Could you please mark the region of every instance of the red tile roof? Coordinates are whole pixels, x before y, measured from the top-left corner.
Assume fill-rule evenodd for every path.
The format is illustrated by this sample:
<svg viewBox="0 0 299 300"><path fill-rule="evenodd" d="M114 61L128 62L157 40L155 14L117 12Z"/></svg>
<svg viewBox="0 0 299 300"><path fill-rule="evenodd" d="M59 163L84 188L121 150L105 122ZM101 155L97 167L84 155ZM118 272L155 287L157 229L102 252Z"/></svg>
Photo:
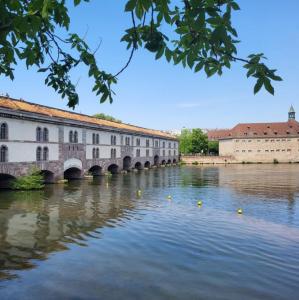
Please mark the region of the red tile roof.
<svg viewBox="0 0 299 300"><path fill-rule="evenodd" d="M155 136L168 139L177 140L176 137L168 133L162 131L149 129L136 126L128 124L115 122L97 118L90 116L76 113L54 108L49 107L33 103L22 100L18 100L6 97L0 97L0 108L4 108L9 109L16 111L21 111L34 113L50 117L54 117L62 119L66 119L75 121L79 121L85 123L118 129L138 133Z"/></svg>
<svg viewBox="0 0 299 300"><path fill-rule="evenodd" d="M207 131L208 139L212 141L213 140L220 140L218 139L229 137L230 131L229 129L216 129L214 130L209 130Z"/></svg>
<svg viewBox="0 0 299 300"><path fill-rule="evenodd" d="M292 120L287 121L289 122L266 123L248 123L238 124L229 131L228 136L221 137L221 139L230 138L234 138L257 137L261 138L272 137L280 136L278 137L299 136L299 122Z"/></svg>

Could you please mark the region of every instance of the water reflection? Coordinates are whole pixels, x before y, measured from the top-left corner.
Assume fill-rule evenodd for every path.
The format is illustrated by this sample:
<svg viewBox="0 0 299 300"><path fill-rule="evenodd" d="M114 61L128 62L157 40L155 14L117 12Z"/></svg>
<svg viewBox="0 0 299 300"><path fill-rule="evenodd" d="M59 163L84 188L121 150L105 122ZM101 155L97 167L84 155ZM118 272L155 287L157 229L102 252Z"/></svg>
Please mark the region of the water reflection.
<svg viewBox="0 0 299 300"><path fill-rule="evenodd" d="M91 182L78 181L65 185L47 186L44 192L2 192L0 204L0 265L2 270L0 278L6 278L9 274L5 271L31 268L35 266L29 260L34 259L45 259L50 252L67 250L67 243L73 243L84 245L85 236L90 235L100 238L100 232L95 230L104 226L115 226L122 217L130 218L129 211L134 210L136 204L135 199L136 188L140 186L141 176L128 176L116 176L108 179L101 177Z"/></svg>
<svg viewBox="0 0 299 300"><path fill-rule="evenodd" d="M294 265L298 258L297 248L299 221L299 213L295 206L299 196L299 165L238 165L224 166L176 167L147 170L137 173L107 177L99 177L94 180L76 181L66 185L49 185L44 191L24 192L0 191L0 279L11 284L15 280L5 281L20 276L20 270L38 270L42 260L51 261L49 257L51 253L65 251L65 269L61 272L66 282L72 274L92 267L95 260L99 265L90 274L92 283L86 285L82 293L89 293L96 285L114 285L111 279L117 277L122 287L126 281L120 275L127 274L127 279L140 280L140 289L128 285L130 292L125 299L131 299L137 289L142 294L144 288L148 288L149 299L161 299L190 292L190 299L199 293L197 278L204 282L206 295L218 296L217 291L230 293L226 286L233 286L237 282L243 285L243 292L255 285L250 298L258 288L267 288L266 294L272 296L270 291L278 285L271 283L281 271L289 274L282 284L295 286L299 273ZM73 246L88 250L84 253L87 265L73 266L66 261ZM163 289L159 276L173 280L179 277L183 285L176 283ZM241 217L235 214L235 209L240 206L245 207L245 215ZM109 273L111 277L106 281L95 281L103 275ZM196 204L199 196L205 204L199 209ZM280 263L273 273L269 272L275 261ZM162 293L151 294L152 286ZM166 274L169 267L176 278ZM91 238L101 243L90 245ZM174 197L170 202L166 198L170 193ZM117 231L116 235L106 231L106 229ZM254 274L261 272L260 279L255 278ZM142 190L142 197L138 196L136 190ZM8 289L7 295L11 295L14 291ZM144 278L151 280L147 286ZM71 288L79 292L74 284ZM71 254L77 256L77 249ZM59 268L54 262L53 269ZM286 257L283 250L289 251ZM65 282L61 279L62 287ZM260 290L261 295L265 292Z"/></svg>

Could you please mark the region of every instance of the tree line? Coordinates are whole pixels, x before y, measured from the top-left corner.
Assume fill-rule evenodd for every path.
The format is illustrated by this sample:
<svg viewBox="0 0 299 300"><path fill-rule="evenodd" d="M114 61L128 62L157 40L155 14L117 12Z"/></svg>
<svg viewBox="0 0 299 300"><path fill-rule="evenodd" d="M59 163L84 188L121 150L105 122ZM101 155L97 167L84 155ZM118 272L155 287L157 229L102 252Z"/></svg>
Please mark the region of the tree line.
<svg viewBox="0 0 299 300"><path fill-rule="evenodd" d="M184 129L182 130L180 136L179 134L180 148L180 153L185 155L188 154L205 154L203 155L210 154L217 155L219 152L219 145L218 141L209 141L208 138L207 134L204 133L201 129L197 128L193 129Z"/></svg>

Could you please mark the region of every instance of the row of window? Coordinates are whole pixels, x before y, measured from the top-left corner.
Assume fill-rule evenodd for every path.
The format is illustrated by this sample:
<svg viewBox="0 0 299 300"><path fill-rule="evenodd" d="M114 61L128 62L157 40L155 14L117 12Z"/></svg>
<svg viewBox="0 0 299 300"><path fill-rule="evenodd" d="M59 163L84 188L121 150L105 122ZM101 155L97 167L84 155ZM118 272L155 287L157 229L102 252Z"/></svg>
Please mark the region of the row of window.
<svg viewBox="0 0 299 300"><path fill-rule="evenodd" d="M259 139L255 141L260 142L281 142L279 141L283 142L287 141L289 142L292 140L290 139L271 139L259 140ZM242 140L242 142L252 142L252 140L248 139L250 140ZM241 140L235 140L235 142L239 142ZM299 139L296 140L299 141Z"/></svg>
<svg viewBox="0 0 299 300"><path fill-rule="evenodd" d="M48 161L49 159L49 151L48 147L42 147L38 146L36 150L36 161ZM2 145L0 151L0 162L7 162L8 160L8 147L4 145ZM96 159L100 158L100 153L99 148L93 148L92 151L92 159ZM111 158L114 159L116 158L116 149L112 147L111 152ZM140 157L141 155L141 151L140 149L136 149L136 157ZM150 153L149 149L146 149L146 157L150 157ZM165 156L165 150L163 150L163 156ZM169 150L169 156L171 156L171 150ZM176 155L176 151L174 149L174 155Z"/></svg>
<svg viewBox="0 0 299 300"><path fill-rule="evenodd" d="M288 135L292 133L291 132L287 130L285 133ZM264 135L268 135L268 132L266 131L263 132ZM276 131L272 132L275 134L273 135L278 135L278 132ZM246 132L244 132L244 136L246 136L249 134ZM253 135L258 135L258 133L256 132L254 132ZM296 133L299 134L299 131ZM272 133L269 134L272 135ZM290 128L292 128L291 126Z"/></svg>
<svg viewBox="0 0 299 300"><path fill-rule="evenodd" d="M39 142L48 142L49 140L49 132L48 128L44 128L38 127L36 129L36 141ZM1 123L0 128L0 140L8 140L8 125L5 123ZM75 131L71 130L70 132L69 130L69 143L78 143L78 133L75 129ZM93 133L92 136L92 144L96 145L100 144L100 138L99 134ZM117 143L117 138L115 135L111 135L111 145L116 145ZM130 137L125 137L125 145L129 146L130 144ZM140 146L141 142L140 138L136 138L136 146ZM159 142L156 140L154 143L155 148L159 148ZM146 139L146 147L149 147L150 143L150 139ZM173 147L170 141L168 144L168 148L169 148ZM173 145L174 149L178 146L175 142ZM165 148L165 141L163 141L162 148Z"/></svg>
<svg viewBox="0 0 299 300"><path fill-rule="evenodd" d="M259 153L263 151L266 152L290 152L293 150L289 149L279 149L273 150L275 149L267 150L269 149L264 150L260 150L260 149L256 151ZM244 153L247 152L249 153L254 151L252 150L235 150L235 152L240 152Z"/></svg>

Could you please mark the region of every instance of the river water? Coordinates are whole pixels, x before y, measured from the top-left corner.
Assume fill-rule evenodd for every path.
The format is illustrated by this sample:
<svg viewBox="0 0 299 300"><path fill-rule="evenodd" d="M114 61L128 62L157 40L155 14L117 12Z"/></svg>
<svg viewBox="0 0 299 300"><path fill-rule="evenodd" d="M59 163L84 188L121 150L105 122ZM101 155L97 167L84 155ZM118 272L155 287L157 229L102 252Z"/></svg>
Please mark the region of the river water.
<svg viewBox="0 0 299 300"><path fill-rule="evenodd" d="M274 165L235 165L215 167L170 167L108 177L101 177L95 180L74 181L66 185L49 185L44 191L22 192L0 191L0 299L174 299L280 299L299 300L299 165ZM239 207L243 209L242 216L235 213ZM198 199L203 201L202 207L197 206ZM143 193L138 195L139 188Z"/></svg>

